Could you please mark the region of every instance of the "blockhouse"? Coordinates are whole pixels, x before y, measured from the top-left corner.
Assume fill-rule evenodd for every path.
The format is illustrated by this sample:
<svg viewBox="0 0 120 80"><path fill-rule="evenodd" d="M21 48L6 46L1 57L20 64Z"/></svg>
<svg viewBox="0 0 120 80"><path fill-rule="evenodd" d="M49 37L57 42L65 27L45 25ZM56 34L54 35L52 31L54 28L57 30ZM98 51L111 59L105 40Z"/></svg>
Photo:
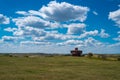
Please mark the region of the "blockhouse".
<svg viewBox="0 0 120 80"><path fill-rule="evenodd" d="M82 54L82 50L78 50L78 48L75 48L75 50L71 50L72 57L73 56L81 56Z"/></svg>

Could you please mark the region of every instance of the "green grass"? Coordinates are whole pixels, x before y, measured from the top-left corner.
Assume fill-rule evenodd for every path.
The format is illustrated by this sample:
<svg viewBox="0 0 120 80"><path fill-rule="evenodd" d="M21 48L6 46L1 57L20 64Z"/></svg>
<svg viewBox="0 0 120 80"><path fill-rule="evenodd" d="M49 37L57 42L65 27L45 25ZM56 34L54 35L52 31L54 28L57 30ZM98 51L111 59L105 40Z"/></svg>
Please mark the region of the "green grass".
<svg viewBox="0 0 120 80"><path fill-rule="evenodd" d="M0 56L0 80L120 80L120 61L108 61L96 59L91 59L83 57L79 57L63 56L46 57L44 56L31 58L23 57L14 57L4 56Z"/></svg>

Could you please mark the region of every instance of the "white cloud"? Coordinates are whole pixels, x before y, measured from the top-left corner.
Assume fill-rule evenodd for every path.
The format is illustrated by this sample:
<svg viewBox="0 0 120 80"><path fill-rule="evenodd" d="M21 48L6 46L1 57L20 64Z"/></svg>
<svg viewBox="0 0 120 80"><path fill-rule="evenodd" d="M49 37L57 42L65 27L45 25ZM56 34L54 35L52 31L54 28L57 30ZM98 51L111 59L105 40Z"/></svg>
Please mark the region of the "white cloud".
<svg viewBox="0 0 120 80"><path fill-rule="evenodd" d="M98 35L98 30L93 30L95 31L86 31L78 37L83 38L90 36L94 36Z"/></svg>
<svg viewBox="0 0 120 80"><path fill-rule="evenodd" d="M23 35L25 31L23 30L19 30L19 29L13 32L14 37L15 36L25 36Z"/></svg>
<svg viewBox="0 0 120 80"><path fill-rule="evenodd" d="M38 37L43 36L47 33L42 29L35 28L27 26L21 29L19 29L13 32L15 33L12 33L16 36L24 36L25 38L25 36L29 37L27 36L34 37Z"/></svg>
<svg viewBox="0 0 120 80"><path fill-rule="evenodd" d="M46 41L52 41L61 40L65 40L70 39L75 37L72 36L63 34L53 33L48 32L45 36L40 36L42 37L35 38L35 40Z"/></svg>
<svg viewBox="0 0 120 80"><path fill-rule="evenodd" d="M71 34L82 34L80 33L84 32L84 28L87 26L83 23L74 23L67 25L69 24L61 24L58 22L55 21L70 21L74 20L74 21L78 20L82 22L83 21L85 20L87 16L87 12L89 11L89 8L87 7L78 6L74 5L64 2L58 3L55 1L51 1L47 6L43 6L39 11L31 10L27 11L29 12L23 11L18 11L15 13L19 14L24 15L24 17L20 17L16 18L13 19L13 23L14 21L17 27L18 25L18 29L16 30L10 29L4 29L9 32L13 30L13 35L15 36L19 36L30 37L34 40L39 41L44 40L42 41L50 40L48 41L57 40L65 40L78 38L78 36L70 35ZM56 28L58 30L57 28L63 28L66 27L68 28L67 34L57 33L51 33L51 31L43 31L46 29L54 29Z"/></svg>
<svg viewBox="0 0 120 80"><path fill-rule="evenodd" d="M118 27L120 27L120 9L118 9L118 10L110 12L109 15L109 19L110 19L115 22Z"/></svg>
<svg viewBox="0 0 120 80"><path fill-rule="evenodd" d="M119 42L112 44L108 45L109 52L110 51L113 53L120 53L120 42Z"/></svg>
<svg viewBox="0 0 120 80"><path fill-rule="evenodd" d="M3 42L17 42L17 40L23 39L23 37L19 37L9 36L3 36L2 39Z"/></svg>
<svg viewBox="0 0 120 80"><path fill-rule="evenodd" d="M100 46L104 44L100 42L99 41L94 39L95 38L90 37L89 38L85 40L84 44L86 45L84 46L95 47Z"/></svg>
<svg viewBox="0 0 120 80"><path fill-rule="evenodd" d="M104 38L108 38L110 36L107 32L106 34L104 29L101 29L101 31L99 35L100 35L100 37Z"/></svg>
<svg viewBox="0 0 120 80"><path fill-rule="evenodd" d="M100 34L98 30L90 31L86 31L78 37L81 38L83 38L91 36L100 36L102 38L108 38L110 36L107 32L106 34L104 29L101 29Z"/></svg>
<svg viewBox="0 0 120 80"><path fill-rule="evenodd" d="M47 34L47 35L40 37L36 38L36 40L44 41L48 40L46 41L52 41L59 40L60 39L60 35L54 34Z"/></svg>
<svg viewBox="0 0 120 80"><path fill-rule="evenodd" d="M116 32L118 33L118 37L114 38L113 39L113 40L120 41L120 31Z"/></svg>
<svg viewBox="0 0 120 80"><path fill-rule="evenodd" d="M117 38L113 38L113 40L120 41L120 34Z"/></svg>
<svg viewBox="0 0 120 80"><path fill-rule="evenodd" d="M9 18L5 16L2 14L0 14L0 24L9 24L10 23Z"/></svg>
<svg viewBox="0 0 120 80"><path fill-rule="evenodd" d="M17 45L13 43L14 44L10 43L12 44L1 44L0 47L0 51L3 52L9 52L7 51L14 53L27 53L31 52L36 53L34 52L53 53L70 53L70 50L74 49L74 47L77 47L83 51L83 53L93 52L94 53L114 53L112 52L117 53L119 53L120 45L120 43L112 44L113 45L107 44L105 44L99 41L94 39L95 38L90 37L84 40L68 40L64 42L58 43L57 44L48 42L44 43L46 42L34 41L23 41L22 40L21 45Z"/></svg>
<svg viewBox="0 0 120 80"><path fill-rule="evenodd" d="M50 45L52 43L48 42L43 42L31 41L23 41L19 44L24 45Z"/></svg>
<svg viewBox="0 0 120 80"><path fill-rule="evenodd" d="M88 53L90 50L94 50L92 51L97 52L95 50L99 48L103 48L104 47L105 49L105 44L91 37L86 38L88 39L80 40L75 40L71 39L73 40L68 40L64 42L57 43L56 45L61 46L71 46L73 48L74 47L78 47L84 50L86 49L85 53L88 49Z"/></svg>
<svg viewBox="0 0 120 80"><path fill-rule="evenodd" d="M67 40L67 41L59 43L56 44L60 46L71 45L75 45L73 46L78 45L83 45L83 41L79 40Z"/></svg>
<svg viewBox="0 0 120 80"><path fill-rule="evenodd" d="M58 42L66 40L75 39L79 39L79 36L76 35L64 34L54 31L50 32L52 31L48 32L50 31L46 31L46 35L38 37L34 37L33 40L38 41L51 41L49 42L53 41L57 42L56 41Z"/></svg>
<svg viewBox="0 0 120 80"><path fill-rule="evenodd" d="M25 11L16 11L16 14L27 16L37 16L41 17L44 16L40 11L32 10L27 11L29 12Z"/></svg>
<svg viewBox="0 0 120 80"><path fill-rule="evenodd" d="M120 50L120 42L117 43L109 45L109 47L114 48L119 48Z"/></svg>
<svg viewBox="0 0 120 80"><path fill-rule="evenodd" d="M83 33L86 26L84 23L79 24L81 23L73 23L69 25L65 25L69 28L68 29L67 33L70 34L79 34Z"/></svg>
<svg viewBox="0 0 120 80"><path fill-rule="evenodd" d="M82 22L85 20L86 20L87 14L87 13L89 10L89 8L87 7L78 6L74 5L64 2L59 3L55 1L51 1L47 6L43 6L39 11L45 15L42 17L47 18L54 21L59 21L57 22L61 21L59 22L63 21L78 20Z"/></svg>
<svg viewBox="0 0 120 80"><path fill-rule="evenodd" d="M5 52L14 53L36 53L34 52L38 53L36 52L41 53L50 53L48 54L53 53L51 54L56 53L61 53L59 54L69 53L69 52L72 48L68 46L61 46L61 47L54 44L52 44L48 45L50 44L46 45L42 46L44 45L36 45L30 44L32 45L27 44L23 44L19 45L15 44L1 44L0 47L0 52L7 53Z"/></svg>
<svg viewBox="0 0 120 80"><path fill-rule="evenodd" d="M95 11L93 11L94 16L95 15L97 15L99 14Z"/></svg>
<svg viewBox="0 0 120 80"><path fill-rule="evenodd" d="M28 15L30 14L25 11L17 11L16 14L24 15Z"/></svg>
<svg viewBox="0 0 120 80"><path fill-rule="evenodd" d="M39 17L31 16L27 16L29 17L24 17L13 19L13 20L16 24L17 26L22 27L31 26L31 27L44 28L46 25L47 27L48 22L46 22L40 18Z"/></svg>
<svg viewBox="0 0 120 80"><path fill-rule="evenodd" d="M17 30L17 28L13 28L10 27L6 28L4 30L9 32L13 32Z"/></svg>
<svg viewBox="0 0 120 80"><path fill-rule="evenodd" d="M28 12L32 15L40 16L44 16L41 12L33 10L29 10Z"/></svg>
<svg viewBox="0 0 120 80"><path fill-rule="evenodd" d="M41 17L32 16L28 16L26 17L22 17L13 19L13 23L14 21L18 27L22 27L29 26L36 28L49 28L47 27L55 28L59 26L59 23L47 21L40 18Z"/></svg>

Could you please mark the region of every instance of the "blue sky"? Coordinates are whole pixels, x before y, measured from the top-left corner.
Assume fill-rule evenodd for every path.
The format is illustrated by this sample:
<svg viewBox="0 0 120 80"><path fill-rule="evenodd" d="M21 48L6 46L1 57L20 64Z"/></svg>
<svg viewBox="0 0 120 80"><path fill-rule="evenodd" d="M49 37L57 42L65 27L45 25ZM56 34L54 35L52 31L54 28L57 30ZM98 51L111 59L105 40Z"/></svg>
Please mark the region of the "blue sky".
<svg viewBox="0 0 120 80"><path fill-rule="evenodd" d="M120 4L120 0L0 0L0 52L3 53L17 53L31 52L56 53L69 53L70 50L75 48L76 47L80 48L85 53L89 52L98 53L120 53Z"/></svg>

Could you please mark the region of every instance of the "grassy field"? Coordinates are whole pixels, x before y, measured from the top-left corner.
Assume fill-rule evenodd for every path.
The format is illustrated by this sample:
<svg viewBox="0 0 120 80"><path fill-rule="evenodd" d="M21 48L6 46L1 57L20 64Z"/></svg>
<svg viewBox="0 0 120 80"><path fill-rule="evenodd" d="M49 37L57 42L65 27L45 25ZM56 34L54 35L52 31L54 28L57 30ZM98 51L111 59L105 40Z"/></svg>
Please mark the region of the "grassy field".
<svg viewBox="0 0 120 80"><path fill-rule="evenodd" d="M24 57L14 57L4 56L0 56L0 80L120 80L120 61L110 61L106 60L92 59L84 57L77 57L67 56L63 56L45 57L47 56L35 57L30 58Z"/></svg>

